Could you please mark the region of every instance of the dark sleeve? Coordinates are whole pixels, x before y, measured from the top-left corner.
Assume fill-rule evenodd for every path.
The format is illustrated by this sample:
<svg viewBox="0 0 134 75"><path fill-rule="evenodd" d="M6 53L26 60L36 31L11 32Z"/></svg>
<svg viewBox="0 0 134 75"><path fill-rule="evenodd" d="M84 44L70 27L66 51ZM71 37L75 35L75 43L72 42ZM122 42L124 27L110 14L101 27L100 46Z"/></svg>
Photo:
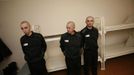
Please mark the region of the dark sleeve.
<svg viewBox="0 0 134 75"><path fill-rule="evenodd" d="M84 47L81 45L83 45L83 41L82 38L83 40L81 32L78 32L78 33L80 40L80 48Z"/></svg>
<svg viewBox="0 0 134 75"><path fill-rule="evenodd" d="M81 47L83 48L84 47L85 39L83 31L80 31L81 39Z"/></svg>
<svg viewBox="0 0 134 75"><path fill-rule="evenodd" d="M60 39L60 47L63 53L64 53L65 48L64 47L64 41L63 34Z"/></svg>
<svg viewBox="0 0 134 75"><path fill-rule="evenodd" d="M64 41L64 35L62 35L60 41L60 47L62 51L65 56L69 57L69 56L65 47L66 47Z"/></svg>
<svg viewBox="0 0 134 75"><path fill-rule="evenodd" d="M0 39L0 52L1 56L6 57L11 55L12 53L5 43Z"/></svg>
<svg viewBox="0 0 134 75"><path fill-rule="evenodd" d="M20 42L22 48L23 54L24 52L25 54L24 49L22 41L23 41L21 37Z"/></svg>
<svg viewBox="0 0 134 75"><path fill-rule="evenodd" d="M99 36L98 28L97 31L97 40Z"/></svg>
<svg viewBox="0 0 134 75"><path fill-rule="evenodd" d="M95 29L95 33L93 38L95 39L93 40L97 40L99 35L98 29Z"/></svg>
<svg viewBox="0 0 134 75"><path fill-rule="evenodd" d="M42 41L41 46L43 48L43 52L45 52L47 48L47 45L45 40L43 36L41 34L41 43Z"/></svg>

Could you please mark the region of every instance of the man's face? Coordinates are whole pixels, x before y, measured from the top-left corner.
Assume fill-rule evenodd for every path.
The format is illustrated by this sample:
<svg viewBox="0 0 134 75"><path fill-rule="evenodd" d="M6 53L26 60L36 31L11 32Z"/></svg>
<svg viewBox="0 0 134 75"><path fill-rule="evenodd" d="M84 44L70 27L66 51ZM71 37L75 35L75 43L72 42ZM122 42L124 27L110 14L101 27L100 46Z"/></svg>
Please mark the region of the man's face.
<svg viewBox="0 0 134 75"><path fill-rule="evenodd" d="M90 17L86 19L86 23L88 27L92 27L94 23L94 18L92 17Z"/></svg>
<svg viewBox="0 0 134 75"><path fill-rule="evenodd" d="M73 23L71 23L67 25L66 28L68 33L73 33L75 28L72 24Z"/></svg>
<svg viewBox="0 0 134 75"><path fill-rule="evenodd" d="M21 30L22 30L24 34L28 35L31 31L31 29L30 25L26 24L28 23L24 23L19 26L21 26Z"/></svg>

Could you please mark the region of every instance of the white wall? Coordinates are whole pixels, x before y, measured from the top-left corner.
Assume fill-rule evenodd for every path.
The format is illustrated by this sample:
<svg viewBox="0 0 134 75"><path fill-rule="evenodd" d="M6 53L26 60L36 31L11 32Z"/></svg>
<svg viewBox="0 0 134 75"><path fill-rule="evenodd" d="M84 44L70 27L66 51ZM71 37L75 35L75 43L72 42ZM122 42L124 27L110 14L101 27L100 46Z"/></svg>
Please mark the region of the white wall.
<svg viewBox="0 0 134 75"><path fill-rule="evenodd" d="M76 29L78 30L82 29L85 25L84 21L86 17L90 15L95 16L104 16L105 18L106 25L121 24L127 16L132 14L134 12L133 7L134 9L134 1L132 0L4 0L6 1L2 0L4 1L0 1L0 23L1 33L2 33L0 36L12 51L13 53L11 60L17 62L20 68L21 68L24 63L23 55L20 44L19 39L21 37L22 33L19 27L19 23L23 20L27 20L31 22L31 24L36 25L40 25L41 29L41 33L46 35L50 35L62 33L66 32L65 27L67 21L72 20L76 22Z"/></svg>
<svg viewBox="0 0 134 75"><path fill-rule="evenodd" d="M65 25L67 21L72 20L76 22L77 28L78 30L85 25L84 21L86 16L90 15L97 16L104 16L106 20L106 25L114 24L118 24L122 22L124 19L126 17L131 14L132 14L132 0L37 0L9 0L2 3L3 7L4 7L3 12L7 17L5 17L6 20L10 20L12 23L12 20L16 21L17 20L19 22L23 20L29 20L32 24L41 26L41 32L46 35L48 35L62 33L65 31ZM53 31L49 31L50 28ZM10 13L10 14L7 13L11 12ZM60 29L58 28L61 27ZM9 19L6 19L7 18Z"/></svg>

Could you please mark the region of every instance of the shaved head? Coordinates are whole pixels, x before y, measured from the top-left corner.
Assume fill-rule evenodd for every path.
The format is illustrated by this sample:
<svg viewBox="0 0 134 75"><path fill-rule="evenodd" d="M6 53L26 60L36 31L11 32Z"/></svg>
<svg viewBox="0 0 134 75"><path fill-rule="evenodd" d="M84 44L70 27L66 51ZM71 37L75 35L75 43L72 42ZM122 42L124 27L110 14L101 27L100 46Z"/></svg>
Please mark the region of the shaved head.
<svg viewBox="0 0 134 75"><path fill-rule="evenodd" d="M19 24L21 25L25 23L29 26L31 27L30 23L27 21L23 21Z"/></svg>
<svg viewBox="0 0 134 75"><path fill-rule="evenodd" d="M75 29L75 23L73 21L69 21L68 23L67 21L66 29L67 27L67 32L71 34L74 33Z"/></svg>
<svg viewBox="0 0 134 75"><path fill-rule="evenodd" d="M21 30L22 30L24 34L29 35L31 34L31 26L29 22L27 21L22 21L20 24Z"/></svg>
<svg viewBox="0 0 134 75"><path fill-rule="evenodd" d="M86 18L85 22L88 28L92 28L94 23L94 17L93 16L90 16L86 17Z"/></svg>
<svg viewBox="0 0 134 75"><path fill-rule="evenodd" d="M86 21L90 18L94 20L94 17L92 16L88 16L87 18L86 16Z"/></svg>
<svg viewBox="0 0 134 75"><path fill-rule="evenodd" d="M68 21L66 26L70 26L74 28L75 28L75 23L73 21L69 21L69 23Z"/></svg>

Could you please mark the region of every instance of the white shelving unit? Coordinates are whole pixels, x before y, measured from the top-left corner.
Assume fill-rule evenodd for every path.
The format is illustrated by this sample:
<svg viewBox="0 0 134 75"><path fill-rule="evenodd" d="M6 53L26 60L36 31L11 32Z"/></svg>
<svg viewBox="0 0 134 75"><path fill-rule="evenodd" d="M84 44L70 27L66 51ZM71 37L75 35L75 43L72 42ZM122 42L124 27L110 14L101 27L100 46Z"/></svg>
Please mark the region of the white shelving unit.
<svg viewBox="0 0 134 75"><path fill-rule="evenodd" d="M126 30L133 29L134 27L134 23L129 23L131 24L124 24L118 25L104 26L102 37L103 42L102 42L104 45L104 51L103 49L104 53L103 51L104 56L103 57L103 61L104 65L102 66L104 70L105 68L105 64L106 60L112 58L120 56L129 54L134 53L134 46L126 46L124 41L124 43L117 44L106 46L106 34L110 33L108 32L112 32L117 31L115 32ZM133 31L132 33L134 33Z"/></svg>
<svg viewBox="0 0 134 75"><path fill-rule="evenodd" d="M108 32L116 32L125 30L134 29L134 23L126 24L117 25L105 26L104 18L102 17L95 17L95 23L94 25L97 29L98 27L99 32L99 36L98 43L99 47L98 54L99 52L98 61L101 62L101 70L105 70L105 63L107 59L113 58L124 55L132 53L134 53L134 46L125 46L125 43L116 44L112 45L106 45L106 40L107 36L106 35L110 33ZM46 65L49 72L65 69L66 67L63 53L61 51L59 42L61 34L60 35L56 35L45 38L47 43L47 50L45 58L46 60ZM83 59L82 60L82 65L83 63ZM111 33L110 35L112 35ZM110 37L109 39L111 39ZM83 58L83 54L82 57Z"/></svg>
<svg viewBox="0 0 134 75"><path fill-rule="evenodd" d="M98 28L100 35L100 39L101 43L98 43L102 45L99 46L101 51L100 52L101 54L100 55L102 60L101 65L101 70L105 70L105 63L107 59L113 58L124 55L134 53L134 45L132 46L126 46L124 41L124 43L123 43L111 45L106 45L107 40L106 42L107 35L106 37L106 35L110 33L108 32L117 32L123 30L121 31L125 30L129 30L134 29L134 23L122 24L118 25L114 25L106 26L104 20L105 22L104 17L95 17L95 22L97 22L93 25ZM132 33L134 33L133 31ZM134 39L134 36L133 37Z"/></svg>

